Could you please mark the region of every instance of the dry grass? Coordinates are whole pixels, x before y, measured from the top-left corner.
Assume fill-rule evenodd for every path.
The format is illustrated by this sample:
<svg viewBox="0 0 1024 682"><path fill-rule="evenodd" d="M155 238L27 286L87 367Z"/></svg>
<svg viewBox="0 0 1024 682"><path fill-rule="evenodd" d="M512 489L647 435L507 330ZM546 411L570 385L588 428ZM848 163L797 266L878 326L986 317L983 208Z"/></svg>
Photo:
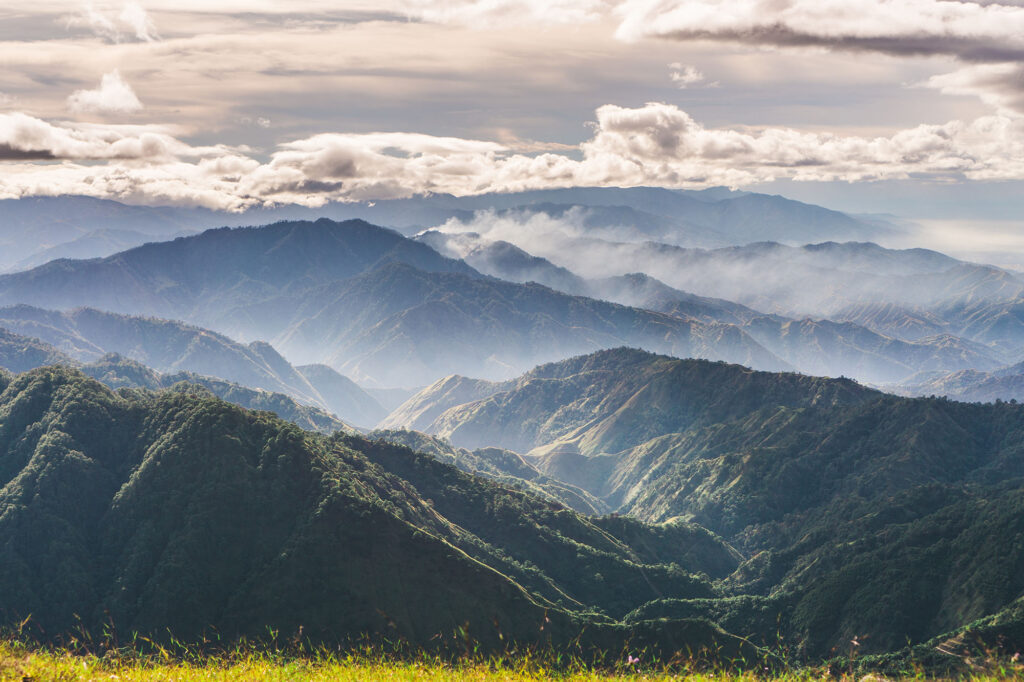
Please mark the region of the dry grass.
<svg viewBox="0 0 1024 682"><path fill-rule="evenodd" d="M402 661L366 651L342 656L320 653L299 655L240 649L226 654L173 656L161 649L152 655L107 653L103 656L27 646L16 640L0 641L0 682L61 682L107 680L126 682L190 682L204 680L235 682L255 680L282 681L335 681L344 682L409 681L438 682L442 681L513 682L551 679L572 682L626 682L686 679L698 682L808 682L826 679L835 682L860 682L868 678L881 682L886 678L851 674L828 678L821 669L807 669L762 677L750 672L744 673L669 672L644 669L643 661L633 664L624 661L611 669L597 670L573 663L556 669L529 657L498 662L481 661L458 664L436 660ZM970 682L1002 682L1024 678L1024 668L1013 665L988 674L969 677Z"/></svg>

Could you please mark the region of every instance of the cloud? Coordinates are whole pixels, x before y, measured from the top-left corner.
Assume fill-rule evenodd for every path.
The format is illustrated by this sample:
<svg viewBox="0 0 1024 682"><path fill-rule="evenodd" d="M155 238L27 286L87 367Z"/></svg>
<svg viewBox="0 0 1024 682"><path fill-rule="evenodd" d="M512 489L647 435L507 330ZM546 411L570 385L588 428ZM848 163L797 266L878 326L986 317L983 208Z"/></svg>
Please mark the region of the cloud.
<svg viewBox="0 0 1024 682"><path fill-rule="evenodd" d="M923 125L903 130L886 137L845 136L772 127L759 130L707 129L675 106L653 103L633 109L607 105L598 109L596 135L582 146L585 165L606 169L606 183L673 186L722 184L735 187L780 178L810 181L842 180L858 181L908 177L912 174L991 179L1016 176L1024 171L1024 121L1000 116L983 117L969 123L955 121L942 125Z"/></svg>
<svg viewBox="0 0 1024 682"><path fill-rule="evenodd" d="M923 85L950 95L966 95L975 96L1006 115L1024 115L1024 64L1013 63L975 65L951 73L934 76L928 79Z"/></svg>
<svg viewBox="0 0 1024 682"><path fill-rule="evenodd" d="M323 134L284 144L267 165L255 172L246 182L247 192L281 201L308 203L311 193L315 197L316 187L327 187L329 192L337 192L350 199L394 198L414 193L459 191L463 193L486 191L486 179L494 172L498 154L506 149L498 143L405 133L377 133L373 134Z"/></svg>
<svg viewBox="0 0 1024 682"><path fill-rule="evenodd" d="M118 69L104 75L98 88L90 90L78 90L68 97L67 106L72 112L81 113L137 113L143 109L143 105L127 82L123 79Z"/></svg>
<svg viewBox="0 0 1024 682"><path fill-rule="evenodd" d="M17 160L21 161L30 160L51 160L55 158L52 152L44 149L18 148L9 143L0 143L0 161L6 161Z"/></svg>
<svg viewBox="0 0 1024 682"><path fill-rule="evenodd" d="M1000 180L1024 178L1024 117L992 115L969 122L923 125L876 137L848 136L776 127L759 129L707 128L678 107L660 102L634 108L606 105L597 110L592 136L571 153L550 152L527 154L497 142L409 133L320 134L280 144L264 162L252 157L247 148L195 147L177 138L171 128L53 123L22 114L0 114L0 157L10 160L53 159L61 164L7 164L0 185L0 196L21 196L35 192L80 193L152 203L168 201L232 210L261 205L292 203L317 206L333 200L369 200L432 193L473 194L575 186L653 186L672 187L741 186L778 179L851 182L903 178Z"/></svg>
<svg viewBox="0 0 1024 682"><path fill-rule="evenodd" d="M606 0L403 0L399 5L407 15L433 23L452 24L481 28L490 28L524 24L576 24L594 21L606 16L613 3Z"/></svg>
<svg viewBox="0 0 1024 682"><path fill-rule="evenodd" d="M90 30L96 35L111 42L118 43L131 38L144 42L152 42L158 38L154 23L144 8L136 2L124 2L118 7L109 2L98 8L95 2L87 0L81 4L78 12L66 18L67 27L81 27Z"/></svg>
<svg viewBox="0 0 1024 682"><path fill-rule="evenodd" d="M155 25L149 17L145 9L138 4L133 2L126 2L123 6L122 10L118 17L120 23L125 27L134 33L135 38L141 41L151 42L158 38L158 36L155 31Z"/></svg>
<svg viewBox="0 0 1024 682"><path fill-rule="evenodd" d="M1007 4L986 4L940 0L625 0L614 9L622 20L615 35L626 40L654 37L682 40L706 39L781 46L819 46L836 49L867 50L899 55L952 55L968 61L1009 61L1024 58L1024 7Z"/></svg>
<svg viewBox="0 0 1024 682"><path fill-rule="evenodd" d="M129 126L77 124L69 123L55 124L21 113L0 114L0 145L8 150L6 158L44 158L73 161L126 160L166 163L179 158L223 156L233 152L227 147L194 147L175 138L167 128L156 126Z"/></svg>
<svg viewBox="0 0 1024 682"><path fill-rule="evenodd" d="M680 88L684 89L691 85L703 82L705 78L704 74L694 67L688 65L684 65L679 62L675 62L668 65L670 70L670 80Z"/></svg>

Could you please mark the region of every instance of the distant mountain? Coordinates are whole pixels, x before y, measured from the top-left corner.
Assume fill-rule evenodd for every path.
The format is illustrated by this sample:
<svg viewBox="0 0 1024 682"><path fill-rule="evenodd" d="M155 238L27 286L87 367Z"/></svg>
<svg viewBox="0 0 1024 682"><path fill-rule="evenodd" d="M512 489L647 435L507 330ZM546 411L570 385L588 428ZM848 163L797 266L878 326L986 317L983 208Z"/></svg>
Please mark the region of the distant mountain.
<svg viewBox="0 0 1024 682"><path fill-rule="evenodd" d="M311 384L323 400L324 404L329 405L331 410L338 414L343 414L354 423L370 426L375 425L385 417L388 411L374 398L351 380L326 365L314 364L297 367L297 371Z"/></svg>
<svg viewBox="0 0 1024 682"><path fill-rule="evenodd" d="M335 220L361 219L410 234L454 220L471 222L487 211L547 216L555 220L565 220L568 213L582 228L618 239L651 239L684 245L717 247L766 240L797 244L831 239L840 241L874 239L900 231L899 225L877 217L864 219L775 196L730 191L720 188L695 192L642 188L577 188L461 197L434 195L404 199L335 203L316 208L289 205L231 213L195 208L134 206L112 201L79 196L35 197L0 201L0 272L22 261L38 259L44 250L61 246L66 257L105 256L118 250L102 252L97 238L100 231L141 233L155 239L217 227L265 224L283 220L313 220L323 217ZM71 243L84 238L95 253L79 252Z"/></svg>
<svg viewBox="0 0 1024 682"><path fill-rule="evenodd" d="M1005 301L1019 297L1024 289L1024 280L1004 270L955 260L935 252L918 249L895 251L869 243L825 243L794 247L773 243L757 243L713 250L685 248L663 243L623 243L569 236L554 231L547 237L528 236L516 245L586 278L598 278L641 271L675 288L702 296L732 300L761 311L795 317L825 317L864 303L881 303L920 308L941 307L955 301Z"/></svg>
<svg viewBox="0 0 1024 682"><path fill-rule="evenodd" d="M428 454L463 471L495 480L502 484L528 492L539 497L556 501L583 514L596 515L607 513L609 508L594 496L577 487L566 484L543 474L517 453L497 448L483 448L472 451L452 446L450 442L417 431L401 430L374 430L367 435L372 439L379 439L405 446L417 452Z"/></svg>
<svg viewBox="0 0 1024 682"><path fill-rule="evenodd" d="M14 373L19 373L42 366L56 364L73 365L77 364L71 357L63 353L49 344L35 338L19 335L0 327L0 366Z"/></svg>
<svg viewBox="0 0 1024 682"><path fill-rule="evenodd" d="M201 323L216 319L236 306L270 299L286 292L346 279L391 262L409 263L423 270L477 274L463 262L444 258L428 247L406 239L397 233L359 221L340 223L323 220L312 223L280 223L261 228L218 229L169 242L148 244L102 259L78 261L61 260L24 272L0 277L0 302L23 303L58 309L86 305L116 312L140 313Z"/></svg>
<svg viewBox="0 0 1024 682"><path fill-rule="evenodd" d="M755 319L740 327L764 346L802 371L817 375L853 377L870 383L887 383L907 378L920 371L935 370L957 371L972 368L987 370L1002 365L1001 355L994 349L947 334L921 338L913 342L886 337L857 324L808 319L780 321L769 317Z"/></svg>
<svg viewBox="0 0 1024 682"><path fill-rule="evenodd" d="M866 382L883 383L899 381L925 370L959 371L965 369L988 370L999 366L1006 361L1006 349L961 339L946 331L948 326L938 315L930 315L935 323L928 325L924 312L918 315L892 304L871 303L848 307L837 316L845 322L811 318L793 319L777 314L769 315L735 302L684 292L641 272L587 280L505 242L489 242L478 235L428 231L416 237L450 256L462 255L483 273L515 281L532 279L560 290L661 312L680 318L735 325L768 350L802 372L816 375L849 376ZM856 248L846 267L872 269L889 272L904 266L928 272L928 268L947 266L955 261L935 252L890 252L876 247L863 252ZM842 245L820 244L803 247L809 253L823 253L829 264L838 266L849 251Z"/></svg>
<svg viewBox="0 0 1024 682"><path fill-rule="evenodd" d="M899 231L899 227L881 220L861 220L842 213L772 195L718 190L698 192L639 187L635 188L572 188L467 197L448 204L465 210L518 212L524 215L543 214L562 221L571 210L576 212L572 219L589 232L607 238L632 241L647 239L689 246L725 246L768 240L797 244L835 239L843 241L873 239Z"/></svg>
<svg viewBox="0 0 1024 682"><path fill-rule="evenodd" d="M87 308L58 312L20 305L0 309L0 325L19 334L35 336L79 360L88 362L108 353L118 353L143 363L161 372L188 371L222 378L252 387L292 394L311 402L319 401L317 393L302 376L268 345L259 343L243 345L219 334L175 321L120 315Z"/></svg>
<svg viewBox="0 0 1024 682"><path fill-rule="evenodd" d="M538 279L572 295L564 295L535 285L498 282L457 259L446 257L427 245L360 221L339 223L323 220L313 223L281 223L262 228L212 230L196 237L145 246L95 261L58 261L26 272L0 278L0 299L65 307L88 304L120 311L184 319L244 340L265 339L301 363L327 364L370 386L425 385L450 372L505 379L538 363L623 343L684 357L721 359L767 370L793 369L821 375L847 375L875 383L897 382L923 370L989 370L1013 360L1011 338L962 338L951 328L909 341L887 337L852 323L758 314L758 309L712 296L690 293L638 272L587 280L510 244L430 232L419 237L454 255L464 255L488 272L516 280ZM926 250L892 251L870 244L819 244L795 248L772 244L706 251L655 244L613 244L592 239L580 243L579 259L593 257L595 248L617 268L633 259L651 271L671 267L670 276L707 289L713 279L757 301L814 296L827 308L868 296L935 296L982 301L1023 289L1024 284L1005 271L966 264ZM665 313L627 310L593 299L608 299ZM312 397L303 376L289 381L303 387L296 397ZM244 377L229 376L240 383L277 390ZM206 367L188 368L204 374L215 374ZM133 356L127 348L103 348Z"/></svg>
<svg viewBox="0 0 1024 682"><path fill-rule="evenodd" d="M76 368L113 389L138 388L157 390L168 388L184 392L195 392L217 397L245 408L270 411L302 428L327 433L343 430L354 431L352 427L325 411L315 407L300 404L288 395L249 388L229 381L188 372L176 372L172 374L162 374L136 361L114 354L109 354L87 364L83 364L39 339L15 334L0 328L0 369L19 373L50 365L58 364Z"/></svg>
<svg viewBox="0 0 1024 682"><path fill-rule="evenodd" d="M354 428L331 414L319 408L300 404L288 395L249 388L229 381L188 372L178 372L171 374L160 374L142 364L115 354L109 354L94 362L81 366L80 371L113 389L126 388L141 388L155 391L165 389L202 396L215 397L247 409L273 412L279 417L304 429L329 434L341 431L354 432Z"/></svg>
<svg viewBox="0 0 1024 682"><path fill-rule="evenodd" d="M848 650L851 637L870 632L859 653L884 652L927 641L1009 608L1024 587L1017 565L1024 560L1024 517L1022 513L1024 405L968 405L941 399L900 399L861 387L849 381L756 372L732 365L668 358L620 348L540 367L490 394L443 410L427 430L469 449L487 444L527 454L524 459L544 474L585 490L621 513L652 522L681 519L707 527L742 552L747 561L725 581L732 600L656 600L635 611L637 621L659 617L705 617L734 632L776 632L808 657ZM998 631L1016 646L1023 644L1019 621ZM418 414L429 414L430 407L419 401Z"/></svg>
<svg viewBox="0 0 1024 682"><path fill-rule="evenodd" d="M114 314L86 308L60 312L20 305L0 309L0 326L21 335L41 339L58 353L48 363L44 354L33 364L8 368L16 371L58 362L64 364L69 357L81 363L94 362L109 353L119 354L166 374L184 372L221 379L244 386L288 395L302 403L317 406L355 424L372 428L385 412L374 399L339 374L316 376L321 386L316 386L267 343L257 342L246 345L211 331L174 321Z"/></svg>
<svg viewBox="0 0 1024 682"><path fill-rule="evenodd" d="M987 372L972 370L963 370L956 372L922 372L898 384L887 386L886 389L898 394L914 396L921 395L941 396L960 401L971 402L1024 401L1024 362Z"/></svg>
<svg viewBox="0 0 1024 682"><path fill-rule="evenodd" d="M626 343L676 355L719 358L767 369L785 369L789 367L734 326L677 318L558 292L540 286L509 283L488 278L461 261L443 257L428 246L402 237L398 233L359 221L339 223L323 220L312 223L280 223L263 228L221 229L162 244L150 244L103 259L88 261L57 261L26 272L0 277L0 300L66 308L86 304L118 311L184 319L241 339L266 339L301 363L326 363L361 382L379 386L425 385L452 371L507 378L539 362ZM248 385L271 388L237 376L224 377ZM134 357L129 349L105 348ZM215 374L205 368L188 368L204 374ZM162 369L161 363L136 358Z"/></svg>
<svg viewBox="0 0 1024 682"><path fill-rule="evenodd" d="M636 305L679 317L734 324L771 352L802 372L820 376L846 376L873 383L899 381L924 370L957 371L965 369L989 370L1001 365L1006 357L1004 349L958 337L937 327L929 334L907 334L912 340L903 340L907 326L914 324L910 315L901 316L905 327L897 330L895 318L901 314L891 306L873 305L874 309L888 311L885 315L893 324L882 324L878 315L862 324L810 318L794 319L775 314L767 315L737 303L681 292L644 274L630 274L619 277L588 281L592 291L612 300L629 301ZM874 331L876 324L886 330L888 334Z"/></svg>
<svg viewBox="0 0 1024 682"><path fill-rule="evenodd" d="M758 367L787 368L786 364L765 350L742 331L731 326L687 320L592 299L567 295L533 283L524 285L457 274L424 272L405 265L392 264L336 285L279 300L278 309L294 311L290 326L270 338L291 357L324 361L361 382L383 385L426 385L441 376L471 367L484 376L505 377L535 362L626 343L677 355L722 358ZM246 324L259 310L240 308L236 317L221 322L227 328Z"/></svg>
<svg viewBox="0 0 1024 682"><path fill-rule="evenodd" d="M177 208L130 206L118 202L87 197L64 196L60 197L34 197L0 200L0 271L30 267L56 257L88 257L110 254L147 241L156 241L217 224L197 222L196 218L204 212Z"/></svg>
<svg viewBox="0 0 1024 682"><path fill-rule="evenodd" d="M513 282L535 282L566 293L584 295L588 293L588 282L565 268L556 266L546 259L534 256L506 241L492 241L484 240L474 233L466 234L452 234L429 230L414 236L415 240L428 245L445 256L462 259L479 272Z"/></svg>
<svg viewBox="0 0 1024 682"><path fill-rule="evenodd" d="M188 234L186 230L163 234L154 235L128 230L102 229L86 233L72 240L44 247L10 266L8 270L15 271L30 269L57 259L87 259L107 256L122 251L153 241L164 241Z"/></svg>
<svg viewBox="0 0 1024 682"><path fill-rule="evenodd" d="M223 641L268 638L271 631L317 643L391 640L441 652L477 645L485 652L532 646L570 647L582 657L627 650L666 657L688 650L703 661L761 660L760 651L704 621L657 620L623 625L622 616L655 598L714 598L718 593L710 580L728 575L738 563L735 553L709 532L682 522L652 527L626 519L586 519L551 502L479 479L403 447L349 436L325 437L302 431L266 413L250 412L195 393L112 392L83 374L64 368L43 368L14 377L0 373L0 614L11 624L30 614L37 630L53 640L68 632L98 633L104 628L193 643L213 632Z"/></svg>
<svg viewBox="0 0 1024 682"><path fill-rule="evenodd" d="M613 238L569 224L518 222L489 217L470 224L449 223L441 230L429 231L416 236L448 254L476 258L485 273L516 279L529 259L535 259L530 270L551 286L579 287L579 283L569 280L563 271L587 279L603 279L610 276L642 273L655 278L673 288L700 296L730 300L762 311L794 317L826 317L872 304L924 309L954 305L969 305L1014 300L1024 291L1024 280L1006 270L957 260L927 249L892 250L867 242L819 242L796 246L764 241L713 249L684 247L666 241ZM514 258L489 256L503 240L523 251Z"/></svg>

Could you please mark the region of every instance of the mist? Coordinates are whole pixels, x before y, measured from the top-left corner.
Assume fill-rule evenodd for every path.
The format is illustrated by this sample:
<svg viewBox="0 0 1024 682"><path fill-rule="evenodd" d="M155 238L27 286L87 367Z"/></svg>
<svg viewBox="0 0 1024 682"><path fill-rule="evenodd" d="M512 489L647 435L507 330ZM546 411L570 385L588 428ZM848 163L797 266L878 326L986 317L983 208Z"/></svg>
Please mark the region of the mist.
<svg viewBox="0 0 1024 682"><path fill-rule="evenodd" d="M1007 220L923 219L908 225L907 233L879 240L883 245L893 248L908 248L917 247L933 249L967 261L987 264L1024 272L1024 223L1018 220Z"/></svg>
<svg viewBox="0 0 1024 682"><path fill-rule="evenodd" d="M882 303L914 308L931 308L959 297L997 301L1019 294L1023 284L1010 274L965 263L939 253L920 249L892 251L870 243L852 242L795 247L765 242L717 249L693 248L629 237L628 225L592 230L585 226L586 211L574 209L559 217L532 211L505 212L480 211L470 221L450 220L435 229L446 236L447 255L465 257L488 242L505 241L587 279L598 279L630 273L644 273L684 292L738 302L765 312L797 317L829 317L855 305ZM963 238L962 229L952 225L926 227L935 246L944 246ZM1007 244L1024 246L1024 237L1006 232L989 236L989 241L978 241L975 254Z"/></svg>

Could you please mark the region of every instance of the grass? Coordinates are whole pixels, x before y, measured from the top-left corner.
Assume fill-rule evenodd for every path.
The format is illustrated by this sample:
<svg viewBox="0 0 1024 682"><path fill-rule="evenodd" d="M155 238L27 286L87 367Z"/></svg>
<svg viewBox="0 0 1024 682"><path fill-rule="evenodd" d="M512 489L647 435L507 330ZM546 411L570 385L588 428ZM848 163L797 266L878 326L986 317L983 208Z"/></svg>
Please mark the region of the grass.
<svg viewBox="0 0 1024 682"><path fill-rule="evenodd" d="M645 670L642 662L631 664L623 662L610 669L600 670L574 663L555 669L542 661L529 658L452 663L437 659L401 660L367 651L342 656L323 653L289 654L273 651L237 648L234 652L205 656L190 653L183 657L173 656L163 649L152 655L111 651L102 656L28 645L16 640L0 641L0 682L14 681L19 682L116 680L120 682L189 682L207 680L228 682L257 680L280 681L432 681L462 680L483 682L544 680L551 679L572 682L602 682L685 679L701 682L808 682L821 679L857 682L865 677L852 673L829 678L822 669L808 669L763 677L750 673L698 672ZM1013 679L1024 679L1024 668L1013 666L982 675L960 678L976 682L1001 682Z"/></svg>

